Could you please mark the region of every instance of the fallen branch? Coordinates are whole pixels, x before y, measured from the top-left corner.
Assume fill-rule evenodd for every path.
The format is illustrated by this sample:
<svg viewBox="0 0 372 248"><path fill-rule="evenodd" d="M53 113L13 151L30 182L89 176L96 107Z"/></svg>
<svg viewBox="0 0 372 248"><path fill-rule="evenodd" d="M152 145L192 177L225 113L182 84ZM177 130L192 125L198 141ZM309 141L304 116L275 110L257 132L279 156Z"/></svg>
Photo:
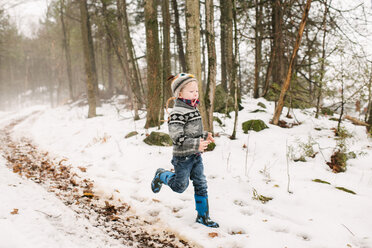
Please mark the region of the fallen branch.
<svg viewBox="0 0 372 248"><path fill-rule="evenodd" d="M359 120L355 118L348 115L347 114L344 118L351 121L354 125L357 125L369 127L369 124L365 122Z"/></svg>

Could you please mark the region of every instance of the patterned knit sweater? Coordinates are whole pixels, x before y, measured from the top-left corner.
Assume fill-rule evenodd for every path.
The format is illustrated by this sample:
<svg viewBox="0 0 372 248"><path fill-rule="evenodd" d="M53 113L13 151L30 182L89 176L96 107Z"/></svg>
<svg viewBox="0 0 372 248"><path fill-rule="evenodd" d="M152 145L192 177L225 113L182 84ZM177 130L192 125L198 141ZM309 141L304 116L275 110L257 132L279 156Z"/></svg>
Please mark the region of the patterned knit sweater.
<svg viewBox="0 0 372 248"><path fill-rule="evenodd" d="M206 139L208 135L208 132L203 132L203 128L201 115L197 108L193 107L178 99L175 102L174 107L170 114L170 118L168 122L169 134L173 141L173 156L188 156L199 152L198 150L201 138Z"/></svg>

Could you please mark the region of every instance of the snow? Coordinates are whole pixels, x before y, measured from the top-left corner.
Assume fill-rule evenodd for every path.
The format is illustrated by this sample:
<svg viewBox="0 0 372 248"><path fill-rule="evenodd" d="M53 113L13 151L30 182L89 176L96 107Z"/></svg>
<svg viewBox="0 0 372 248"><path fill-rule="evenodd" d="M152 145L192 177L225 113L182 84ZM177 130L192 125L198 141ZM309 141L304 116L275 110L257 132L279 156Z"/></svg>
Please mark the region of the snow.
<svg viewBox="0 0 372 248"><path fill-rule="evenodd" d="M347 140L348 151L354 151L358 158L348 160L348 167L345 173L334 174L326 164L335 149L336 143L332 129L338 125L326 117L314 118L313 109L294 111L294 115L302 124L289 129L285 129L269 124L274 108L273 103L260 99L247 99L243 101L244 110L239 112L237 140L229 140L228 135L232 133L233 120L218 114L226 126L220 127L215 121L215 131L221 135L215 138L217 145L215 151L203 153L203 160L208 181L210 217L221 225L219 229L211 229L195 223L196 212L194 204L192 183L183 194L174 193L165 185L159 194L152 193L150 183L157 168L171 169L172 148L149 146L142 141L147 134L158 129L144 129L146 113L141 113L141 120L134 122L130 111L122 110L118 113L115 107L124 108L117 102L102 105L97 111L100 116L87 119L87 108L67 105L52 109L39 106L16 113L0 112L0 127L19 116L35 113L14 128L13 138L29 137L41 150L48 151L50 156L65 158L72 167L87 167L85 175L94 181L96 189L130 204L137 214L203 247L325 247L329 248L350 247L372 247L372 216L369 212L372 208L372 155L371 138L367 137L364 127L355 126L345 121L345 128L354 136ZM28 247L42 247L49 242L59 240L61 245L68 244L73 247L97 247L78 243L88 242L84 228L88 223L76 218L71 210L37 185L20 178L8 170L1 161L0 188L6 194L1 196L0 217L0 235L6 237L6 242L1 242L0 247L17 247L28 237L43 241ZM306 158L307 162L287 161L287 154L297 156L301 153L299 143L307 143L310 137L319 144L312 146L317 154L315 158ZM261 119L270 127L260 132L243 133L240 123L251 119ZM42 212L55 216L62 215L67 217L59 219L63 224L62 230L70 230L69 225L76 221L75 236L65 235ZM265 204L252 198L254 189L260 194L274 198ZM249 113L258 108L257 102L262 102L267 106L266 113ZM11 237L19 231L30 235L14 241ZM125 139L125 134L137 130L138 136ZM355 191L355 195L334 188L343 187ZM19 215L9 215L13 208L19 208ZM331 184L316 183L312 179L321 179ZM285 118L286 108L281 118L289 122L295 120ZM88 234L102 240L104 236L94 235L93 231ZM160 131L167 132L167 125L162 125ZM217 237L210 237L211 232L217 233ZM21 223L16 221L22 221L23 229L18 228ZM288 173L290 179L288 192ZM322 128L319 132L313 128Z"/></svg>
<svg viewBox="0 0 372 248"><path fill-rule="evenodd" d="M0 162L0 242L0 248L49 247L122 247L116 240L112 240L100 230L93 226L84 218L75 214L75 212L61 202L57 197L40 186L32 182L20 177L5 166L5 160L1 157ZM11 214L15 208L19 210L17 214Z"/></svg>

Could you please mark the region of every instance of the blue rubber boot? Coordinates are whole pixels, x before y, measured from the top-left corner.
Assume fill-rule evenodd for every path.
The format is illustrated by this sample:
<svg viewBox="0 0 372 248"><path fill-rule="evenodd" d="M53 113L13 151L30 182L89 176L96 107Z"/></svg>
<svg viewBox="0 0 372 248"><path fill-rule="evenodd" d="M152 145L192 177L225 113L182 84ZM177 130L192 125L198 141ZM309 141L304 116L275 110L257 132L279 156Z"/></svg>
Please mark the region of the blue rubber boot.
<svg viewBox="0 0 372 248"><path fill-rule="evenodd" d="M158 193L160 190L162 186L162 184L168 184L169 179L175 175L173 172L167 171L161 168L158 168L156 172L151 184L151 188L154 193Z"/></svg>
<svg viewBox="0 0 372 248"><path fill-rule="evenodd" d="M194 198L195 196L196 209L198 213L196 220L196 222L200 223L208 227L217 228L219 227L218 223L215 222L210 219L209 214L208 196L203 196L195 195Z"/></svg>

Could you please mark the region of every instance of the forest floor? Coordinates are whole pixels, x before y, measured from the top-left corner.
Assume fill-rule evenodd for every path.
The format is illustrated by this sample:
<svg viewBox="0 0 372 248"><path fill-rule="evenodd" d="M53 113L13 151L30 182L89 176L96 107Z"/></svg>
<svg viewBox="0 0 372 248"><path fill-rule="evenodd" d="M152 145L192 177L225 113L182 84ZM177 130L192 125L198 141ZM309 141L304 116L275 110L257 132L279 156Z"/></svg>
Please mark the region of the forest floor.
<svg viewBox="0 0 372 248"><path fill-rule="evenodd" d="M0 166L0 187L1 191L0 202L2 202L0 209L0 248L19 247L67 247L106 247L122 247L122 245L133 247L195 247L173 233L158 226L154 223L149 222L134 213L128 204L109 197L110 193L97 193L93 181L72 171L70 166L65 164L65 160L56 160L50 157L47 152L42 152L28 139L23 137L19 140L13 140L10 134L15 126L16 126L26 119L41 113L36 111L28 115L14 120L0 129L0 153L6 161L7 167ZM40 232L46 232L45 238L40 238ZM79 169L84 172L84 168Z"/></svg>

